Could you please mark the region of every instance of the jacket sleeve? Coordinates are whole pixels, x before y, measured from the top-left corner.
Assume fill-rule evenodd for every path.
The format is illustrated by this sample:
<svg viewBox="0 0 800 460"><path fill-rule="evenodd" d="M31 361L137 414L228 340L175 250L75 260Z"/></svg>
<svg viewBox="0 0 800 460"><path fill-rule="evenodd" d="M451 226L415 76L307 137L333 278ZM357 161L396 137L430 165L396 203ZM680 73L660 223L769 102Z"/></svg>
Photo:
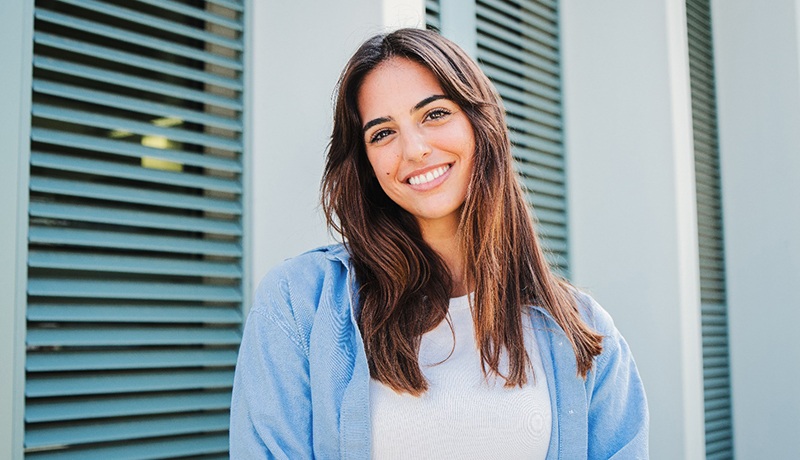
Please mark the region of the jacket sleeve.
<svg viewBox="0 0 800 460"><path fill-rule="evenodd" d="M236 368L232 396L230 432L230 456L235 459L282 459L313 458L308 355L296 327L285 281L269 275L261 284L257 292L255 301L245 325Z"/></svg>
<svg viewBox="0 0 800 460"><path fill-rule="evenodd" d="M602 353L596 360L594 369L587 380L589 402L588 425L588 459L649 459L649 415L644 388L631 352L625 340L614 325L609 315L591 299L598 331L604 336Z"/></svg>

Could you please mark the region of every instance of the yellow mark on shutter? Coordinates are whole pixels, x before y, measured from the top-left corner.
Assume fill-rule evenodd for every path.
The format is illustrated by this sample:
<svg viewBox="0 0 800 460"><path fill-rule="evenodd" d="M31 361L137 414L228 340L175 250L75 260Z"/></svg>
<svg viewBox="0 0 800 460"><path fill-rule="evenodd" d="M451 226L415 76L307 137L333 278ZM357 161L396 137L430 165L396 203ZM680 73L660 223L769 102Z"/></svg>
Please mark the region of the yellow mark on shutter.
<svg viewBox="0 0 800 460"><path fill-rule="evenodd" d="M183 164L147 156L141 158L141 166L147 168L179 172L183 172ZM171 141L165 137L161 136L146 135L142 137L141 142L142 145L147 147L159 149L167 149L171 147Z"/></svg>

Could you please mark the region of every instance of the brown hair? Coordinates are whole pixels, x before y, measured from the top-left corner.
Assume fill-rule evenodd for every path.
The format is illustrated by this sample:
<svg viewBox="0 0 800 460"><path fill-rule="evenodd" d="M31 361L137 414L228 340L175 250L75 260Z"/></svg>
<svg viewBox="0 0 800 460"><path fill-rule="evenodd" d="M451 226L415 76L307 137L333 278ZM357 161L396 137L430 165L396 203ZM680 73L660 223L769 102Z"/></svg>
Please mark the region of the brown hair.
<svg viewBox="0 0 800 460"><path fill-rule="evenodd" d="M546 309L568 336L576 356L578 374L585 378L601 348L602 336L591 330L581 319L571 287L551 272L536 237L533 222L515 173L502 102L493 85L474 62L458 46L434 32L418 29L404 29L370 38L355 52L343 71L337 87L333 129L322 182L322 204L329 226L345 238L360 287L358 323L362 334L372 377L396 390L418 395L427 390L427 382L419 368L418 353L421 336L446 318L453 279L443 261L423 239L415 218L393 202L382 190L367 159L356 97L365 76L380 64L393 57L409 59L429 69L436 76L446 96L459 105L471 122L475 139L474 169L460 216L459 232L466 265L465 281L474 291L473 314L476 342L481 354L483 370L505 377L506 386L525 385L531 362L524 345L522 307L535 304ZM499 368L503 348L508 354L508 375L501 375Z"/></svg>

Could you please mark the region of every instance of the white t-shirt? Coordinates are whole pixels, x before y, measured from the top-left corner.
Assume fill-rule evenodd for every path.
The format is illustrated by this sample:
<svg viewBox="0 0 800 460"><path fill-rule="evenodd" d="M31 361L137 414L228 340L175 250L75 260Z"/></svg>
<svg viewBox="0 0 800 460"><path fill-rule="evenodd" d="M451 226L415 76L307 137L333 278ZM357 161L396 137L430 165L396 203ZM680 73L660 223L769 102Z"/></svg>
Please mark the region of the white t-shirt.
<svg viewBox="0 0 800 460"><path fill-rule="evenodd" d="M523 318L526 347L533 366L534 378L529 375L528 384L523 387L504 388L504 379L491 375L487 379L482 372L480 354L474 338L474 325L467 296L450 299L449 313L456 341L453 348L453 334L446 320L421 337L419 356L421 369L429 384L429 389L419 397L397 393L376 380L370 380L370 401L373 459L540 459L546 458L551 431L552 415L547 383L536 341L528 320ZM504 352L499 369L505 374L507 368L507 357Z"/></svg>

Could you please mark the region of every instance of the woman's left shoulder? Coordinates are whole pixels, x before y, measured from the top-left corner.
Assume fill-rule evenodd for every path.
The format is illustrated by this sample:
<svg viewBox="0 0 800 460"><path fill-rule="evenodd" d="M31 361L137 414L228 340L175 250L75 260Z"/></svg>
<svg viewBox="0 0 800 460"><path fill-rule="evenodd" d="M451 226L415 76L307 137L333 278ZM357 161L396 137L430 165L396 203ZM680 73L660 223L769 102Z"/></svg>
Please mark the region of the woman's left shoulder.
<svg viewBox="0 0 800 460"><path fill-rule="evenodd" d="M576 305L582 318L592 329L605 336L618 333L612 317L591 295L571 286L571 289L576 301Z"/></svg>

